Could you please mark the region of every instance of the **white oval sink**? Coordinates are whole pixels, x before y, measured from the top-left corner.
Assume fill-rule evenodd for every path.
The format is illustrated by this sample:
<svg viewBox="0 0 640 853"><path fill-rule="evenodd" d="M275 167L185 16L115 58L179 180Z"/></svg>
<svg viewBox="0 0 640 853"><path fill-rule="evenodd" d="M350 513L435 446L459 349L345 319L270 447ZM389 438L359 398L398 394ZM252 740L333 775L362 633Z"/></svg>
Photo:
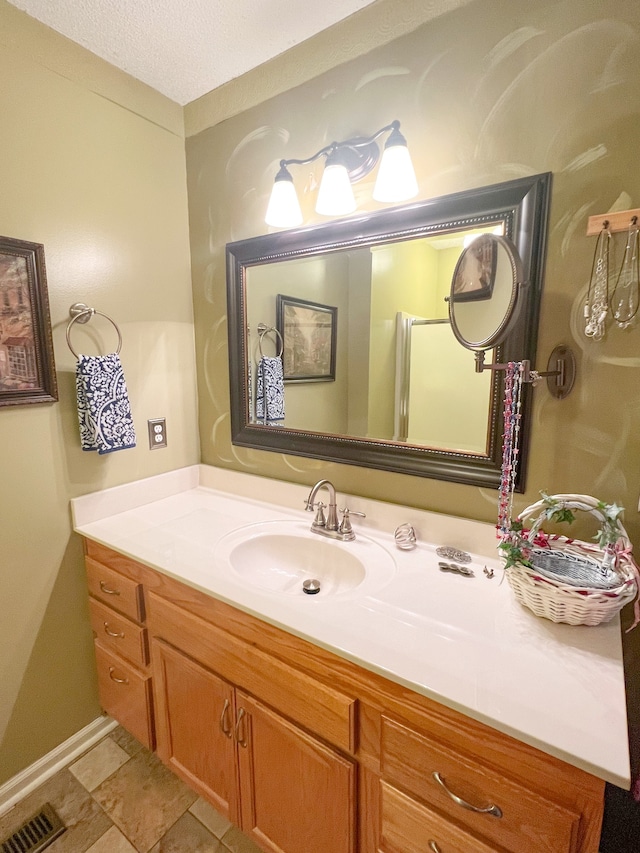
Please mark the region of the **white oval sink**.
<svg viewBox="0 0 640 853"><path fill-rule="evenodd" d="M356 540L345 542L322 537L310 532L310 524L291 520L255 523L239 528L221 539L215 551L216 560L227 562L235 574L247 585L275 593L301 596L312 599L346 595L355 591L367 594L387 582L395 573L395 561L386 549L367 537L356 533ZM303 583L307 580L318 580L320 587L319 593L309 595L303 591Z"/></svg>

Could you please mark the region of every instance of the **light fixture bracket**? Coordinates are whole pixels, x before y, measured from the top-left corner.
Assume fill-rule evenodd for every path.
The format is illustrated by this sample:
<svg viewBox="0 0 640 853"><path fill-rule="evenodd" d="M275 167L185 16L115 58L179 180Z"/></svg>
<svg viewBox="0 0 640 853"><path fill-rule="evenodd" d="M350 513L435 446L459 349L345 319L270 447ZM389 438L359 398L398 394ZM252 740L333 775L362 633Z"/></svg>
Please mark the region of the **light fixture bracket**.
<svg viewBox="0 0 640 853"><path fill-rule="evenodd" d="M380 149L376 142L370 139L360 139L356 138L343 143L338 144L335 149L328 157L335 155L347 170L351 183L356 183L370 173L375 168L380 156Z"/></svg>

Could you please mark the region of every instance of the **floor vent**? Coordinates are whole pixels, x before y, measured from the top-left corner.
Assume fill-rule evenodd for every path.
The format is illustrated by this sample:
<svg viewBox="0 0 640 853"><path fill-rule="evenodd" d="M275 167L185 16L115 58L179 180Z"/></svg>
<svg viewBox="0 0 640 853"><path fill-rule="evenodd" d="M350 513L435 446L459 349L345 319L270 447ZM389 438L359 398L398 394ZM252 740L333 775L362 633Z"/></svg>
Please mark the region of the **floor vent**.
<svg viewBox="0 0 640 853"><path fill-rule="evenodd" d="M45 848L63 833L66 828L52 807L47 803L32 817L23 824L8 838L2 842L0 847L1 853L37 853Z"/></svg>

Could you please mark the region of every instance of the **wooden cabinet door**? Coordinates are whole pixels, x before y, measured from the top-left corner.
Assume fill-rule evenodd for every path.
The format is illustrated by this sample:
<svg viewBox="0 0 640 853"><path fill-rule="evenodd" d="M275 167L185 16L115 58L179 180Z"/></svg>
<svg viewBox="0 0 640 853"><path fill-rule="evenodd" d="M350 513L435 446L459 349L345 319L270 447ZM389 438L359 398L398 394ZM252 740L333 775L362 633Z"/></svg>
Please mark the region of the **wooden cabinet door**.
<svg viewBox="0 0 640 853"><path fill-rule="evenodd" d="M236 690L236 735L237 740L241 795L241 828L264 849L281 853L355 853L355 768L352 762L310 736L254 699Z"/></svg>
<svg viewBox="0 0 640 853"><path fill-rule="evenodd" d="M157 751L162 760L232 822L239 823L235 741L233 735L234 713L234 692L231 685L164 642L154 639L152 643L153 678L156 703Z"/></svg>

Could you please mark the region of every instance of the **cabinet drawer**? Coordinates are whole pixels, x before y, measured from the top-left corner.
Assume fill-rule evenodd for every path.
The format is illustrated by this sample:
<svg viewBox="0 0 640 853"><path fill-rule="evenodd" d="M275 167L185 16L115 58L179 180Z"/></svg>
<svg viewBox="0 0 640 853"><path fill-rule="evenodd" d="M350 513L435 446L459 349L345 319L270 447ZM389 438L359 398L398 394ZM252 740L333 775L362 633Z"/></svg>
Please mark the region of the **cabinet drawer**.
<svg viewBox="0 0 640 853"><path fill-rule="evenodd" d="M381 786L382 802L382 829L379 853L471 853L498 853L498 849L484 843L394 788L382 782Z"/></svg>
<svg viewBox="0 0 640 853"><path fill-rule="evenodd" d="M90 594L121 613L138 622L144 621L144 613L142 585L107 567L87 556L85 560Z"/></svg>
<svg viewBox="0 0 640 853"><path fill-rule="evenodd" d="M356 700L294 668L275 657L239 639L151 592L148 597L150 635L164 640L178 649L188 650L188 654L210 670L252 694L287 717L299 723L336 746L351 752L355 751L355 726Z"/></svg>
<svg viewBox="0 0 640 853"><path fill-rule="evenodd" d="M480 837L503 846L513 853L572 853L576 850L579 814L528 789L489 768L484 767L472 758L434 741L424 734L383 716L382 721L381 765L383 778L411 792L438 810L451 816L454 821L465 825ZM502 814L497 816L487 811L490 806L497 806ZM434 774L438 775L453 797L437 781ZM474 808L468 808L455 801L455 796Z"/></svg>
<svg viewBox="0 0 640 853"><path fill-rule="evenodd" d="M154 746L154 742L151 712L151 678L140 672L122 658L114 654L96 641L95 646L100 700L104 709L137 739L151 750Z"/></svg>
<svg viewBox="0 0 640 853"><path fill-rule="evenodd" d="M109 607L90 597L89 603L92 629L102 645L112 650L140 668L144 668L148 662L146 629L119 614Z"/></svg>

